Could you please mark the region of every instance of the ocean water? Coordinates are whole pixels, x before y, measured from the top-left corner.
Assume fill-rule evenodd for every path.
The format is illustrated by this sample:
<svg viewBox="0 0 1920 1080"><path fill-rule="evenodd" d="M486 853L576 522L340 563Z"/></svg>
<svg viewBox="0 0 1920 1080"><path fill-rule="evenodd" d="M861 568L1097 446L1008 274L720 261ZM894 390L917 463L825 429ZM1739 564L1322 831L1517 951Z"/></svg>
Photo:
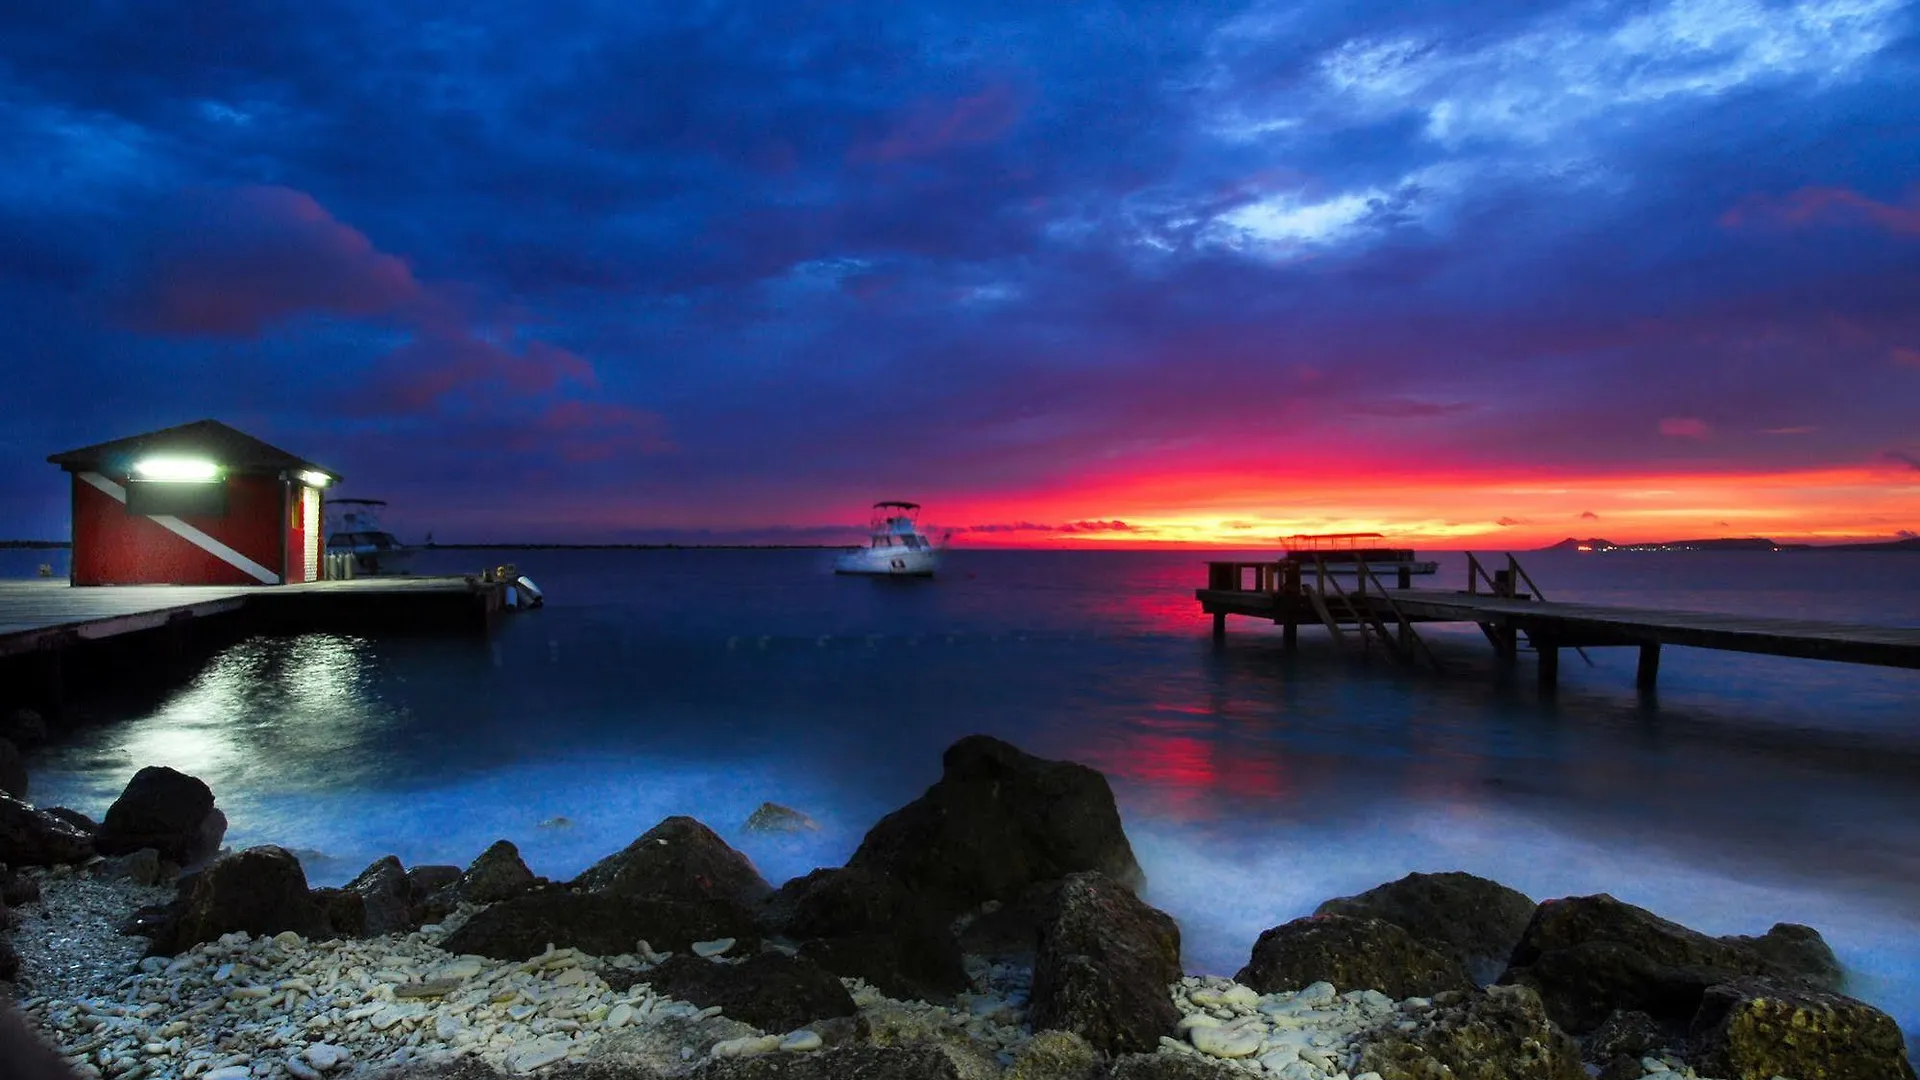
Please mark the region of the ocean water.
<svg viewBox="0 0 1920 1080"><path fill-rule="evenodd" d="M423 571L461 571L513 560L548 592L547 608L508 619L489 640L369 640L318 635L234 645L156 706L94 724L31 758L36 800L101 814L137 767L164 763L206 779L230 819L229 844L279 843L299 852L315 884L341 884L378 855L463 865L495 838L514 840L536 873L567 878L672 813L698 816L747 853L772 882L844 861L871 823L936 780L942 748L975 731L1105 771L1149 881L1148 898L1180 920L1188 969L1231 975L1261 930L1410 871L1471 870L1542 898L1604 891L1709 933L1760 933L1777 920L1819 927L1848 968L1851 990L1920 1033L1920 673L1669 648L1655 699L1635 694L1632 650L1591 650L1593 667L1564 656L1557 698L1537 695L1531 657L1502 668L1474 628L1423 631L1455 669L1448 677L1340 656L1320 631L1303 627L1298 654L1282 654L1275 628L1237 619L1217 647L1193 597L1206 556L1194 554L955 551L932 582L834 578L825 551L431 552ZM1920 623L1920 558L1904 555L1789 553L1537 554L1522 559L1550 598L1906 625ZM798 807L823 824L818 833L776 838L744 833L744 818L764 799ZM64 553L0 552L0 576L26 576ZM1433 584L1464 585L1464 555L1446 554Z"/></svg>

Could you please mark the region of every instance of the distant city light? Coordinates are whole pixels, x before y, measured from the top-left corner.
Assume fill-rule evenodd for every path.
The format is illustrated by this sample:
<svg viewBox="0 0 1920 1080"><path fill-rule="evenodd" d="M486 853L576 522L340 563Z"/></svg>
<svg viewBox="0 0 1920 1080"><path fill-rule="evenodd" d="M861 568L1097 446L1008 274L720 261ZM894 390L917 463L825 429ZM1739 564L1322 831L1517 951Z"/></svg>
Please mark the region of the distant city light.
<svg viewBox="0 0 1920 1080"><path fill-rule="evenodd" d="M171 457L155 457L142 460L134 464L133 471L143 479L165 481L212 481L219 477L219 467L213 462L198 459Z"/></svg>

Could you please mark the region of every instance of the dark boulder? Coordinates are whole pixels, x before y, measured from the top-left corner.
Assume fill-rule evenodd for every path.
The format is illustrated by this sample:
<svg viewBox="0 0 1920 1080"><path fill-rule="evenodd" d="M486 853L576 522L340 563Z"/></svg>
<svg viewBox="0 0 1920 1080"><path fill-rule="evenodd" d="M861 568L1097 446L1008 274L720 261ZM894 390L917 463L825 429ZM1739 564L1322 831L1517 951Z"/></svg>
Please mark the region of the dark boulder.
<svg viewBox="0 0 1920 1080"><path fill-rule="evenodd" d="M15 744L4 738L0 738L0 795L7 795L24 800L29 797L29 777L19 749Z"/></svg>
<svg viewBox="0 0 1920 1080"><path fill-rule="evenodd" d="M1050 1028L1073 1032L1104 1053L1119 1054L1156 1049L1160 1036L1171 1034L1180 1017L1168 990L1181 977L1179 928L1171 917L1137 899L1130 890L1096 872L1071 874L1058 886L1040 930L1030 997L1030 1019L1035 1030Z"/></svg>
<svg viewBox="0 0 1920 1080"><path fill-rule="evenodd" d="M353 938L369 936L367 902L363 894L344 888L322 888L312 890L311 897L320 912L320 924L315 932L315 936L335 938Z"/></svg>
<svg viewBox="0 0 1920 1080"><path fill-rule="evenodd" d="M672 816L661 821L626 848L596 863L572 883L576 889L621 896L658 898L686 902L723 900L750 905L763 901L773 890L749 861L701 822L686 816Z"/></svg>
<svg viewBox="0 0 1920 1080"><path fill-rule="evenodd" d="M1587 1059L1607 1066L1619 1059L1625 1059L1633 1069L1638 1069L1640 1060L1672 1045L1676 1040L1647 1013L1627 1010L1616 1010L1582 1041ZM1633 1072L1636 1079L1643 1073Z"/></svg>
<svg viewBox="0 0 1920 1080"><path fill-rule="evenodd" d="M750 912L740 906L719 901L697 904L553 890L527 893L493 905L477 913L444 941L441 947L452 954L473 954L502 959L524 959L543 953L549 945L575 948L592 955L635 954L638 941L645 940L656 951L678 953L697 941L734 937L736 953L758 948L757 931Z"/></svg>
<svg viewBox="0 0 1920 1080"><path fill-rule="evenodd" d="M1031 886L1018 896L1005 901L995 900L986 902L976 909L962 914L954 923L956 940L962 953L1013 963L1020 966L1031 966L1042 920L1046 917L1057 882Z"/></svg>
<svg viewBox="0 0 1920 1080"><path fill-rule="evenodd" d="M522 894L542 881L528 869L514 844L503 839L489 846L464 872L454 887L464 901L476 904L490 904Z"/></svg>
<svg viewBox="0 0 1920 1080"><path fill-rule="evenodd" d="M4 720L0 720L0 738L12 743L23 750L31 750L46 742L48 737L48 730L43 717L33 709L19 708L6 713Z"/></svg>
<svg viewBox="0 0 1920 1080"><path fill-rule="evenodd" d="M388 855L372 863L347 885L346 889L361 897L364 914L364 933L370 937L410 930L413 926L411 894L405 870L397 857Z"/></svg>
<svg viewBox="0 0 1920 1080"><path fill-rule="evenodd" d="M944 1001L969 986L959 951L944 924L903 885L887 874L862 869L821 869L785 884L765 905L767 926L775 933L803 942L800 953L841 977L861 978L893 998Z"/></svg>
<svg viewBox="0 0 1920 1080"><path fill-rule="evenodd" d="M447 865L424 865L405 869L409 903L416 910L430 897L442 889L458 882L464 873L460 867Z"/></svg>
<svg viewBox="0 0 1920 1080"><path fill-rule="evenodd" d="M4 909L0 909L0 982L12 982L17 976L21 966L21 959L11 941L11 937L6 931Z"/></svg>
<svg viewBox="0 0 1920 1080"><path fill-rule="evenodd" d="M1298 989L1323 980L1339 991L1374 989L1396 999L1471 988L1475 983L1462 963L1433 949L1396 924L1381 919L1315 914L1263 931L1253 948L1249 963L1235 975L1235 980L1264 994Z"/></svg>
<svg viewBox="0 0 1920 1080"><path fill-rule="evenodd" d="M163 766L149 766L138 771L109 809L96 836L96 847L104 855L125 854L152 847L165 859L187 867L215 853L226 829L225 817L215 809L214 794L203 781Z"/></svg>
<svg viewBox="0 0 1920 1080"><path fill-rule="evenodd" d="M503 839L489 846L454 880L418 902L411 904L410 919L417 918L425 922L438 922L463 903L485 905L520 896L545 882L526 867L513 843ZM429 881L424 876L416 883L423 886Z"/></svg>
<svg viewBox="0 0 1920 1080"><path fill-rule="evenodd" d="M310 937L327 932L326 912L312 894L297 858L278 846L261 846L223 857L182 883L184 895L172 924L155 928L148 955L173 955L197 943L213 940L226 933L242 931L252 935L270 935L289 930Z"/></svg>
<svg viewBox="0 0 1920 1080"><path fill-rule="evenodd" d="M36 810L20 800L0 796L0 862L14 867L59 865L85 861L95 854L94 835L49 812Z"/></svg>
<svg viewBox="0 0 1920 1080"><path fill-rule="evenodd" d="M162 861L155 849L147 848L129 854L109 857L93 865L92 872L96 877L131 881L137 885L154 886L161 884L165 872Z"/></svg>
<svg viewBox="0 0 1920 1080"><path fill-rule="evenodd" d="M795 1053L712 1059L692 1074L693 1080L961 1080L962 1074L949 1056L931 1046L848 1046L801 1054Z"/></svg>
<svg viewBox="0 0 1920 1080"><path fill-rule="evenodd" d="M1436 997L1432 1009L1415 1019L1407 1031L1395 1025L1382 1026L1363 1036L1354 1073L1377 1072L1382 1080L1432 1080L1435 1076L1461 1080L1588 1080L1576 1043L1550 1021L1537 995L1523 986L1494 986L1483 990L1451 991Z"/></svg>
<svg viewBox="0 0 1920 1080"><path fill-rule="evenodd" d="M1586 1034L1617 1009L1645 1012L1662 1025L1686 1025L1695 1013L1708 987L1747 975L1789 975L1752 947L1705 935L1604 894L1544 901L1538 908L1500 981L1536 989L1556 1023L1574 1034Z"/></svg>
<svg viewBox="0 0 1920 1080"><path fill-rule="evenodd" d="M1691 1029L1694 1065L1701 1073L1726 1080L1768 1080L1776 1075L1815 1080L1916 1080L1902 1033L1892 1018L1876 1008L1840 994L1770 980L1748 978L1714 986L1705 993Z"/></svg>
<svg viewBox="0 0 1920 1080"><path fill-rule="evenodd" d="M1030 886L1093 870L1136 892L1145 881L1123 829L1110 787L1102 774L1084 765L1036 758L999 739L977 735L963 738L945 750L942 777L919 798L886 816L868 832L847 866L891 873L943 915L956 916L988 901L1013 899Z"/></svg>
<svg viewBox="0 0 1920 1080"><path fill-rule="evenodd" d="M1836 992L1844 989L1844 973L1836 956L1816 929L1800 924L1776 923L1764 936L1723 936L1720 941L1752 950L1775 969L1776 974L1798 977L1815 988Z"/></svg>
<svg viewBox="0 0 1920 1080"><path fill-rule="evenodd" d="M704 1007L718 1006L724 1015L771 1033L785 1033L817 1020L856 1015L858 1009L839 978L812 961L775 952L757 953L738 963L717 963L682 951L647 973L646 980L655 992Z"/></svg>
<svg viewBox="0 0 1920 1080"><path fill-rule="evenodd" d="M79 811L64 807L50 807L43 811L68 822L90 834L96 834L101 826L87 815Z"/></svg>
<svg viewBox="0 0 1920 1080"><path fill-rule="evenodd" d="M1536 904L1530 897L1497 882L1462 872L1414 873L1359 894L1325 901L1314 913L1381 919L1399 926L1421 942L1464 966L1477 983L1490 983L1504 971L1513 950L1531 920Z"/></svg>
<svg viewBox="0 0 1920 1080"><path fill-rule="evenodd" d="M0 908L16 908L39 901L41 897L41 889L37 880L14 870L0 862Z"/></svg>
<svg viewBox="0 0 1920 1080"><path fill-rule="evenodd" d="M1104 1080L1242 1080L1247 1074L1219 1061L1193 1055L1172 1053L1141 1053L1120 1056L1113 1059L1104 1073Z"/></svg>

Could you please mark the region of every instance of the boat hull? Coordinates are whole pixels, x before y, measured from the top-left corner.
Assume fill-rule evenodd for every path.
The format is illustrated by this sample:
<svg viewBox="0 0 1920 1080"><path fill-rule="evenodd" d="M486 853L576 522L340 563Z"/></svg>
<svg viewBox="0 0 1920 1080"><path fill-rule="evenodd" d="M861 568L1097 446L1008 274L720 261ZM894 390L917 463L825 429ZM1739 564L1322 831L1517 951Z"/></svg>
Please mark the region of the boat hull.
<svg viewBox="0 0 1920 1080"><path fill-rule="evenodd" d="M893 577L928 577L934 574L937 564L935 552L924 550L898 549L875 549L869 548L846 553L836 560L834 569L836 574Z"/></svg>

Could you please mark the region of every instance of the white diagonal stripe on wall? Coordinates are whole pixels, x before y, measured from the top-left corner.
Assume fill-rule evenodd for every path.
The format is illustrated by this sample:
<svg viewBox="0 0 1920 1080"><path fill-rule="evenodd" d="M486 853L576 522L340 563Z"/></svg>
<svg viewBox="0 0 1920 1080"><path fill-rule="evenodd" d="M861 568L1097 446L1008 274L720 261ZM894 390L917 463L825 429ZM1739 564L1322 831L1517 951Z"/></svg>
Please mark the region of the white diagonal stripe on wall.
<svg viewBox="0 0 1920 1080"><path fill-rule="evenodd" d="M265 584L279 584L279 575L201 530L173 516L146 515L151 520L219 559ZM127 501L126 489L98 473L82 472L77 474L82 480L123 504Z"/></svg>

